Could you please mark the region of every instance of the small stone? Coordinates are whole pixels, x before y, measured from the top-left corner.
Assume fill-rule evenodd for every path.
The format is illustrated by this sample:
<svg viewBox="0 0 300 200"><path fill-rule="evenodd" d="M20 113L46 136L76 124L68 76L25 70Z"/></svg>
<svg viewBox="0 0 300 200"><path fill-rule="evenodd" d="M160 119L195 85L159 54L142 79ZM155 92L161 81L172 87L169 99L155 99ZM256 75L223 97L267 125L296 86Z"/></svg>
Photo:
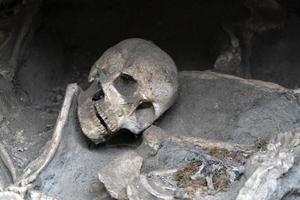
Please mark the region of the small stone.
<svg viewBox="0 0 300 200"><path fill-rule="evenodd" d="M156 153L160 148L164 140L168 137L164 130L156 126L152 125L143 133L143 144L149 147L153 152L153 154L157 154Z"/></svg>
<svg viewBox="0 0 300 200"><path fill-rule="evenodd" d="M139 176L141 167L143 162L143 158L134 151L128 150L123 153L114 159L100 170L98 174L99 179L105 186L107 190L112 197L116 199L127 199L126 190L127 185L132 182L135 178Z"/></svg>

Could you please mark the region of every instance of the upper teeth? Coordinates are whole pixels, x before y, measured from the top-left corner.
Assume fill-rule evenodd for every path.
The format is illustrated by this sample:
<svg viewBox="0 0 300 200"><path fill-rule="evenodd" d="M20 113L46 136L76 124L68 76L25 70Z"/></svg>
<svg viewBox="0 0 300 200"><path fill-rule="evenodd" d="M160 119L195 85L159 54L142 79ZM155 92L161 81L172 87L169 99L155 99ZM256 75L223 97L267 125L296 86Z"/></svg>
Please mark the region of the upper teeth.
<svg viewBox="0 0 300 200"><path fill-rule="evenodd" d="M102 106L99 102L96 102L95 105L97 111L101 118L103 119L110 130L111 131L113 132L116 131L117 127L117 123L114 121L112 117L108 117L109 115L105 112L105 108L104 110Z"/></svg>

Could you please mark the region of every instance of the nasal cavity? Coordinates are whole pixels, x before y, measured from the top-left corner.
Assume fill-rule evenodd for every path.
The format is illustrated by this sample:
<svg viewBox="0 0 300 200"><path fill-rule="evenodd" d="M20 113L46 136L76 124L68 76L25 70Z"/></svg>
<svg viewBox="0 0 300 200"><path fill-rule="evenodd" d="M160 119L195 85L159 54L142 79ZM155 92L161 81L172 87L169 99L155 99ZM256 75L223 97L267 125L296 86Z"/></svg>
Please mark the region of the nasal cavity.
<svg viewBox="0 0 300 200"><path fill-rule="evenodd" d="M103 99L104 97L104 93L102 89L98 90L93 96L92 99L93 101L97 101Z"/></svg>

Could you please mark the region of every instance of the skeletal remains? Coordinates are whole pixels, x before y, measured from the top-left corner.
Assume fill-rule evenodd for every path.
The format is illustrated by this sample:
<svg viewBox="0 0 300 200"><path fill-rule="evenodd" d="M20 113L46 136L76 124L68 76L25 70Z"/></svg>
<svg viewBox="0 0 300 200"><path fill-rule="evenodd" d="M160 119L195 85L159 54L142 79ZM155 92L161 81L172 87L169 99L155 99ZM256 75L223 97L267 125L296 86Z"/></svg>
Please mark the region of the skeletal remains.
<svg viewBox="0 0 300 200"><path fill-rule="evenodd" d="M69 112L73 98L77 93L79 88L78 88L77 84L69 84L66 93L64 101L59 115L56 124L52 138L46 146L44 150L40 156L31 162L19 177L17 177L15 168L12 161L9 156L4 147L0 143L0 151L1 157L3 161L8 169L10 173L12 178L13 184L9 186L4 188L0 188L0 200L21 200L29 195L28 199L35 200L54 200L56 199L34 190L29 191L32 183L36 180L38 176L51 160L53 158L58 147L62 136L62 132L68 118Z"/></svg>
<svg viewBox="0 0 300 200"><path fill-rule="evenodd" d="M39 200L52 200L56 199L31 188L32 184L54 156L60 143L73 98L78 95L78 105L77 112L79 121L83 134L96 144L104 142L116 134L122 129L127 129L136 134L140 133L146 129L174 103L177 93L178 86L177 79L177 69L172 59L163 51L152 43L141 39L128 39L107 50L95 64L90 71L89 80L92 84L87 90L82 92L76 83L68 85L63 105L56 123L52 140L48 142L41 155L30 163L20 176L17 176L13 163L4 147L0 144L0 152L1 158L11 173L13 184L9 186L0 186L0 200L20 200L24 199ZM172 142L180 146L184 145L210 153L201 155L198 164L190 163L196 169L190 178L197 181L199 177L204 181L206 189L192 195L194 199L223 199L212 196L219 191L214 191L216 186L214 182L214 176L227 175L221 180L226 180L232 183L238 179L242 172L229 163L233 162L226 154L234 152L235 154L240 153L247 156L256 155L249 159L253 169L249 179L245 181L245 185L241 187L236 199L262 199L267 200L280 199L289 192L297 190L295 182L289 189L280 190L278 185L284 182L283 176L294 166L294 151L299 151L300 134L286 134L272 144L268 145L267 151L257 153L249 146L243 146L222 142L211 141L198 138L162 136L156 140L150 141L150 146L157 153L162 144L159 142ZM178 186L174 180L181 168L163 171L157 170L139 176L131 182L124 186L127 191L127 199L144 199L143 195L148 194L153 199L168 199L183 198L189 198L188 193L181 196L174 193ZM223 158L219 160L218 153L222 154ZM215 151L214 156L208 154ZM204 194L206 190L210 191Z"/></svg>
<svg viewBox="0 0 300 200"><path fill-rule="evenodd" d="M149 127L158 117L172 105L175 99L178 85L177 80L177 69L172 59L163 51L152 43L141 39L128 39L107 50L91 69L89 76L89 81L93 83L88 90L79 95L78 115L81 127L86 136L96 143L104 142L108 138L117 133L120 129L127 129L137 134Z"/></svg>

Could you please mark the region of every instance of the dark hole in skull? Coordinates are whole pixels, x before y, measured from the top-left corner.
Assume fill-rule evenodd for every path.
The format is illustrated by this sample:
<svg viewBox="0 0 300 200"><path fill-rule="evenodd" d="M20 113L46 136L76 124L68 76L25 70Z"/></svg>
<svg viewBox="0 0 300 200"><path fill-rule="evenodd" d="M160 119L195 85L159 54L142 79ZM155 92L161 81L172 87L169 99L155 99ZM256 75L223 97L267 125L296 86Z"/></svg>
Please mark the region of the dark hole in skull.
<svg viewBox="0 0 300 200"><path fill-rule="evenodd" d="M92 98L93 101L97 101L104 98L104 93L102 89L101 89L95 93Z"/></svg>
<svg viewBox="0 0 300 200"><path fill-rule="evenodd" d="M136 91L138 86L137 82L132 76L125 74L121 74L119 77L114 80L114 85L116 89L117 89L119 93L126 97L134 96L133 95L135 91Z"/></svg>
<svg viewBox="0 0 300 200"><path fill-rule="evenodd" d="M153 102L143 102L137 107L136 112L136 117L138 122L142 125L149 125L146 123L152 122L155 117L155 112L154 107L152 103Z"/></svg>
<svg viewBox="0 0 300 200"><path fill-rule="evenodd" d="M93 91L93 87L95 92L96 90L96 93L93 93L92 98L93 101L97 101L103 99L105 95L101 84L100 82L94 82L90 88L92 88Z"/></svg>

